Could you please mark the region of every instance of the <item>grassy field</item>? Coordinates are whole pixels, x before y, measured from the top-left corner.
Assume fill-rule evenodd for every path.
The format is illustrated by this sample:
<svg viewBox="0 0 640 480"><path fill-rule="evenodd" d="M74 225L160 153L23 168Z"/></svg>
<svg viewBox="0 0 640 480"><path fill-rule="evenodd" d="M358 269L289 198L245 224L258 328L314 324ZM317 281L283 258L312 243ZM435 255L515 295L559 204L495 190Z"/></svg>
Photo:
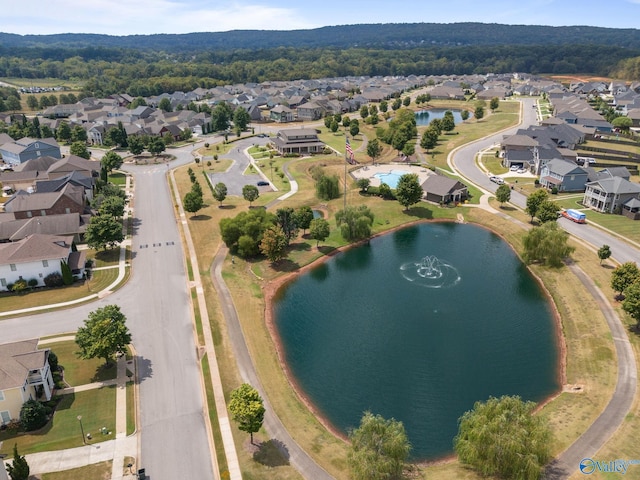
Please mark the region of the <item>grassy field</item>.
<svg viewBox="0 0 640 480"><path fill-rule="evenodd" d="M10 453L13 448L14 443L17 443L20 454L59 450L83 446L83 440L77 415L82 415L82 423L85 433L91 433L93 438L88 442L93 444L116 438L114 432L115 427L116 387L112 386L63 396L56 410L52 420L40 430L27 434L14 435L6 432L0 432L0 440L3 444L0 453ZM107 435L100 434L100 429L105 426L112 431Z"/></svg>

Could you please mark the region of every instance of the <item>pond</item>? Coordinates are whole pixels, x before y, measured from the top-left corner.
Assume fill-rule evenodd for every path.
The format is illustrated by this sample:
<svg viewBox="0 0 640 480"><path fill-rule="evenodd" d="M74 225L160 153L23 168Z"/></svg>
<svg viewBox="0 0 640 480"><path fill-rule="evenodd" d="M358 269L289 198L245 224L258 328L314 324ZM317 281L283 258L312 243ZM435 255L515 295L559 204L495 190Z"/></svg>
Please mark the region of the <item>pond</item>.
<svg viewBox="0 0 640 480"><path fill-rule="evenodd" d="M444 113L448 110L446 109L437 109L433 109L423 110L416 112L415 117L417 126L424 126L429 125L430 122L435 119L440 119L444 117ZM463 122L461 115L461 110L448 109L453 113L454 118L454 122L456 125ZM469 111L469 118L473 118L473 113Z"/></svg>
<svg viewBox="0 0 640 480"><path fill-rule="evenodd" d="M411 456L418 459L434 459L452 453L452 439L457 434L457 419L477 401L506 394L518 395L527 400L541 401L556 392L559 386L555 320L550 304L537 282L508 245L496 235L477 226L448 223L424 223L372 239L369 244L343 252L298 278L279 292L274 303L274 321L289 370L301 391L332 427L343 433L358 425L365 410L403 421L413 447Z"/></svg>

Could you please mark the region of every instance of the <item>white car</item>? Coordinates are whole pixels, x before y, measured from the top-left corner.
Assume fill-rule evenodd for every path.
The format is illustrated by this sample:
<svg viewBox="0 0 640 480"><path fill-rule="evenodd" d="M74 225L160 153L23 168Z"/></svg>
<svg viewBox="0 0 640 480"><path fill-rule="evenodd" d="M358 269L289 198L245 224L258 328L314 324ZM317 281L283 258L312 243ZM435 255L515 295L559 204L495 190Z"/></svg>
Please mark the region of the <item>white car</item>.
<svg viewBox="0 0 640 480"><path fill-rule="evenodd" d="M513 165L510 167L510 171L514 172L518 170L521 167L517 165Z"/></svg>
<svg viewBox="0 0 640 480"><path fill-rule="evenodd" d="M527 172L527 169L525 168L519 168L517 171L517 173L522 174Z"/></svg>

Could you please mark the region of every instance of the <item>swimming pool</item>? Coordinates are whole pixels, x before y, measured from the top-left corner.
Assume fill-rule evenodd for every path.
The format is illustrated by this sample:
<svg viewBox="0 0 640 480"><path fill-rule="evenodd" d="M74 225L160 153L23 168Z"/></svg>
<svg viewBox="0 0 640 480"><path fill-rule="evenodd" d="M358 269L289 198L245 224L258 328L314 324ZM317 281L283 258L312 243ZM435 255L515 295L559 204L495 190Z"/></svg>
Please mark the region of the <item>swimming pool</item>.
<svg viewBox="0 0 640 480"><path fill-rule="evenodd" d="M390 188L395 189L397 188L397 184L401 176L410 173L403 170L392 170L388 173L377 173L373 176L379 179L381 183L387 184Z"/></svg>

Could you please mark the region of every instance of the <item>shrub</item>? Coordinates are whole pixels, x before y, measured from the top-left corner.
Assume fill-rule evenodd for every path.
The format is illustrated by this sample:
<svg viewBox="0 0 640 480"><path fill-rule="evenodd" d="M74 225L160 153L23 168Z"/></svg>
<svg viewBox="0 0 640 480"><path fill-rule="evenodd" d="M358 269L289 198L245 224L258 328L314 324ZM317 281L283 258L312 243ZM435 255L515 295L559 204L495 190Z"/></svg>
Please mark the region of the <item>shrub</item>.
<svg viewBox="0 0 640 480"><path fill-rule="evenodd" d="M52 372L55 371L59 370L59 364L57 355L52 351L49 351L48 357L48 361L50 368Z"/></svg>
<svg viewBox="0 0 640 480"><path fill-rule="evenodd" d="M63 261L62 260L61 265L61 266L63 282L64 285L70 285L72 284L74 280L72 272L67 262Z"/></svg>
<svg viewBox="0 0 640 480"><path fill-rule="evenodd" d="M23 279L18 279L13 285L11 289L12 292L21 292L27 289L28 287L27 281Z"/></svg>
<svg viewBox="0 0 640 480"><path fill-rule="evenodd" d="M7 289L10 293L13 289L13 285L15 284L11 283L8 283L7 285Z"/></svg>
<svg viewBox="0 0 640 480"><path fill-rule="evenodd" d="M31 288L37 287L38 285L38 279L34 278L33 278L28 281L28 286Z"/></svg>
<svg viewBox="0 0 640 480"><path fill-rule="evenodd" d="M212 164L211 161L207 161L207 165L209 168Z"/></svg>
<svg viewBox="0 0 640 480"><path fill-rule="evenodd" d="M209 143L205 143L204 146L205 148L209 148L210 144Z"/></svg>
<svg viewBox="0 0 640 480"><path fill-rule="evenodd" d="M558 188L554 186L551 190L551 194L556 195L558 194Z"/></svg>
<svg viewBox="0 0 640 480"><path fill-rule="evenodd" d="M195 157L194 161L195 161L196 164L199 164L200 163L200 159L199 157Z"/></svg>
<svg viewBox="0 0 640 480"><path fill-rule="evenodd" d="M54 272L44 277L44 282L47 287L59 287L63 285L63 278L60 272Z"/></svg>
<svg viewBox="0 0 640 480"><path fill-rule="evenodd" d="M25 431L31 431L36 430L44 426L47 422L47 416L45 407L39 402L35 400L29 400L23 404L20 414L20 421Z"/></svg>

